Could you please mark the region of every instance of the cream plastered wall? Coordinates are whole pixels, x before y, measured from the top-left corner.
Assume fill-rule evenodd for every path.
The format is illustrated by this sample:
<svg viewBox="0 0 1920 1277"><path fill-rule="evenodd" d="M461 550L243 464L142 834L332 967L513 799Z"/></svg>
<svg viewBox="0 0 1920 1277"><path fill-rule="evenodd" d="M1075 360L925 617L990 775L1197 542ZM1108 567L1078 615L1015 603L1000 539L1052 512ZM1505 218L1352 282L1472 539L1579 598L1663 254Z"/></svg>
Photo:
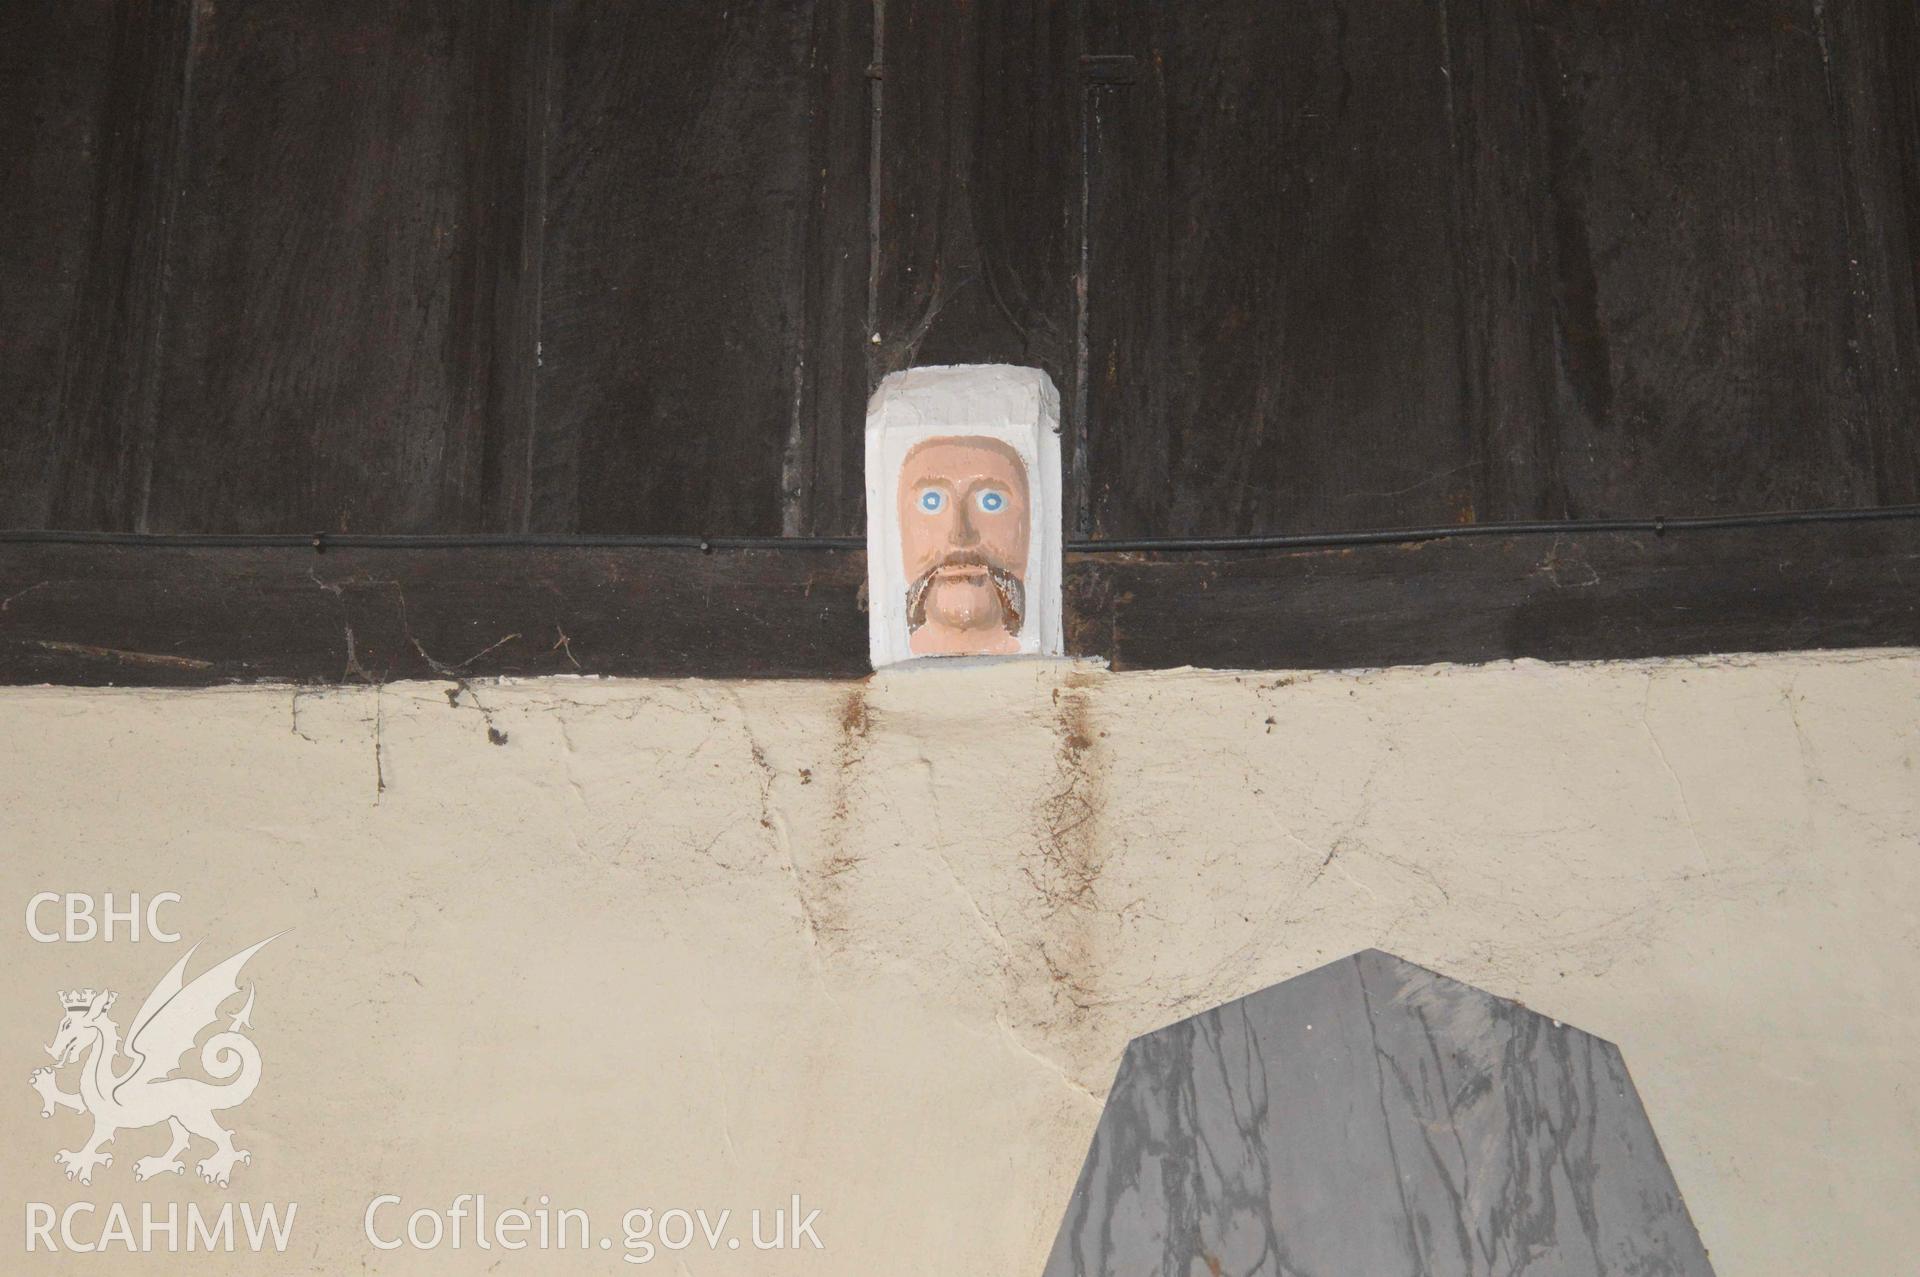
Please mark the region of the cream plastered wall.
<svg viewBox="0 0 1920 1277"><path fill-rule="evenodd" d="M1372 945L1526 1003L1619 1043L1721 1274L1912 1274L1920 1230L1920 654L1884 652L1590 666L1509 665L1358 673L1113 673L1058 661L892 672L861 683L545 682L172 692L29 689L0 692L0 881L7 977L0 989L0 1269L11 1272L1038 1274L1126 1038ZM136 1185L131 1162L165 1146L165 1129L122 1132L90 1187L64 1181L52 1154L85 1138L79 1115L42 1119L28 1081L60 1019L56 990L88 984L122 991L121 1021L191 942L205 941L189 972L285 928L248 968L265 1077L254 1099L226 1116L252 1158L227 1190L173 1175ZM30 1203L61 1211L78 1200L77 1241L99 1241L110 1204L180 1203L298 1204L286 1256L24 1253ZM374 1248L362 1222L373 1198L383 1238L472 1192L487 1210L581 1208L609 1250ZM642 1266L621 1229L628 1209L731 1211L728 1237L799 1195L823 1249L658 1248ZM158 916L182 941L34 942L27 901L37 892L180 894Z"/></svg>

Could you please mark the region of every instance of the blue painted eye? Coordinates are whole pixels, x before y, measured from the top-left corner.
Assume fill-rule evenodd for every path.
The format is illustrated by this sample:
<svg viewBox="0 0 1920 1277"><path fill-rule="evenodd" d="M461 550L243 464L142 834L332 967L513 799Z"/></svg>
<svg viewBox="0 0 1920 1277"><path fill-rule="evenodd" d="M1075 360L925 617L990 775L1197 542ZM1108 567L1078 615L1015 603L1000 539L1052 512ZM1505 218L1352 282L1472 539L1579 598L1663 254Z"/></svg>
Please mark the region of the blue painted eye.
<svg viewBox="0 0 1920 1277"><path fill-rule="evenodd" d="M978 500L979 505L982 510L989 513L995 513L1001 511L1008 501L1005 494L997 490L988 489L980 493Z"/></svg>
<svg viewBox="0 0 1920 1277"><path fill-rule="evenodd" d="M923 511L929 513L937 513L945 506L945 496L939 490L929 489L921 493L917 503Z"/></svg>

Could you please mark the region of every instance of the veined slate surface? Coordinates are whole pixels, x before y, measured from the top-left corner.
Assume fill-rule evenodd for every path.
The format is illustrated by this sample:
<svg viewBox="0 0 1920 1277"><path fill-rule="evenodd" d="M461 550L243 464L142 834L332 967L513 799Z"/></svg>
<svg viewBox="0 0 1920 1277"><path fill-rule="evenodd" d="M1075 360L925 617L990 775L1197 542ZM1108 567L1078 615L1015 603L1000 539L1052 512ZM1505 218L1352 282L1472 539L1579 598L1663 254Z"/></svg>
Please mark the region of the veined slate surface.
<svg viewBox="0 0 1920 1277"><path fill-rule="evenodd" d="M1517 1004L1371 949L1130 1042L1045 1270L1045 1277L1571 1277L1711 1277L1712 1269L1617 1047Z"/></svg>

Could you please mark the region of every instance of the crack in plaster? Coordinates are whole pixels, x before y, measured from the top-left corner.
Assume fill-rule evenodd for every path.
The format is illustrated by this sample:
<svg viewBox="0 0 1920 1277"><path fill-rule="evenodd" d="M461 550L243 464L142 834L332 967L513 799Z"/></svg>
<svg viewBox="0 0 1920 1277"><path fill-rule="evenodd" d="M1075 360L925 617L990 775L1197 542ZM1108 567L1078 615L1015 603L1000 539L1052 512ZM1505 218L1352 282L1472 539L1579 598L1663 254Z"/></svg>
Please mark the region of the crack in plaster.
<svg viewBox="0 0 1920 1277"><path fill-rule="evenodd" d="M1648 669L1639 722L1660 763L1670 780L1681 805L1681 809L1688 833L1703 871L1710 869L1710 863L1699 833L1687 791L1650 722L1650 705L1655 683L1658 676L1656 671Z"/></svg>

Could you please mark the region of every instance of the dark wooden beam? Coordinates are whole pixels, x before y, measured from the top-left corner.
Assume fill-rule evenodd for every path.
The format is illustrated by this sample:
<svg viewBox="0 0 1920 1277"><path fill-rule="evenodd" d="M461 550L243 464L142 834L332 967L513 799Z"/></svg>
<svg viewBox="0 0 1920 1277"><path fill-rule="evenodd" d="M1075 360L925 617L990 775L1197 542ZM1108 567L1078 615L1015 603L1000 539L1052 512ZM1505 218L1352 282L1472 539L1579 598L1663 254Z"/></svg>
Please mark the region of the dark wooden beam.
<svg viewBox="0 0 1920 1277"><path fill-rule="evenodd" d="M0 543L0 684L191 686L267 680L318 684L559 674L732 677L858 677L867 673L862 552L845 548L699 549L568 547L313 549ZM1530 657L1569 660L1920 644L1920 520L1691 531L1684 534L1530 534L1309 549L1070 554L1066 569L1069 651L1109 659L1117 667L1331 668Z"/></svg>
<svg viewBox="0 0 1920 1277"><path fill-rule="evenodd" d="M1068 568L1070 648L1108 656L1117 667L1342 668L1509 659L1588 660L1920 644L1920 520L1852 525L1806 525L1673 534L1603 533L1478 538L1252 554L1079 557Z"/></svg>

